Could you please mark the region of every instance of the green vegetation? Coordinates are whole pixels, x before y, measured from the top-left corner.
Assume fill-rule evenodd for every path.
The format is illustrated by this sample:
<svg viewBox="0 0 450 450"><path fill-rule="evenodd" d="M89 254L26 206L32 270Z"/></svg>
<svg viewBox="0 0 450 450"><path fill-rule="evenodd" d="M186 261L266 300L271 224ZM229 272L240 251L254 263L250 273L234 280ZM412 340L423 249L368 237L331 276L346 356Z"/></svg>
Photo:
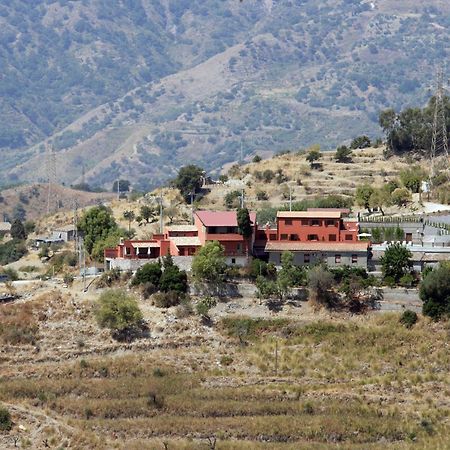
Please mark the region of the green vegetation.
<svg viewBox="0 0 450 450"><path fill-rule="evenodd" d="M227 266L223 248L219 242L215 241L209 241L202 247L198 251L194 257L192 265L192 274L196 280L206 282L216 285L218 285L225 280Z"/></svg>
<svg viewBox="0 0 450 450"><path fill-rule="evenodd" d="M337 148L335 156L336 161L340 163L348 163L352 161L352 150L346 146L344 145Z"/></svg>
<svg viewBox="0 0 450 450"><path fill-rule="evenodd" d="M436 320L447 317L450 317L450 264L444 263L427 274L420 286L420 297L423 302L423 314L424 314Z"/></svg>
<svg viewBox="0 0 450 450"><path fill-rule="evenodd" d="M251 223L249 212L247 208L240 208L237 212L237 220L239 232L243 237L247 239L251 237L253 233L252 221Z"/></svg>
<svg viewBox="0 0 450 450"><path fill-rule="evenodd" d="M407 328L411 328L412 327L416 324L418 320L418 316L415 312L410 310L406 310L401 316L400 318L400 322Z"/></svg>
<svg viewBox="0 0 450 450"><path fill-rule="evenodd" d="M147 263L145 264L137 270L132 282L133 285L137 285L141 284L150 283L158 289L162 273L161 265L158 261L154 263Z"/></svg>
<svg viewBox="0 0 450 450"><path fill-rule="evenodd" d="M12 421L11 415L8 409L2 406L0 406L0 432L5 432L9 431L12 427L13 424Z"/></svg>
<svg viewBox="0 0 450 450"><path fill-rule="evenodd" d="M411 258L412 256L411 251L404 246L397 242L396 242L389 245L381 259L383 276L386 278L392 278L397 284L403 276L410 270L411 264Z"/></svg>
<svg viewBox="0 0 450 450"><path fill-rule="evenodd" d="M95 316L98 323L101 327L106 327L110 329L115 337L134 334L141 326L143 317L136 300L132 297L122 290L109 290L102 293L98 299L95 306Z"/></svg>
<svg viewBox="0 0 450 450"><path fill-rule="evenodd" d="M173 185L179 190L181 195L190 203L192 195L194 199L196 193L200 188L202 184L202 178L204 171L203 169L195 165L189 165L181 168L178 172L177 178L173 181Z"/></svg>
<svg viewBox="0 0 450 450"><path fill-rule="evenodd" d="M11 240L3 244L0 244L0 264L5 265L17 261L27 254L26 246L24 242L19 240Z"/></svg>
<svg viewBox="0 0 450 450"><path fill-rule="evenodd" d="M104 206L96 206L86 211L83 215L78 224L78 229L84 233L84 246L90 254L93 250L95 245L100 241L107 239L110 234L114 233L117 229L117 225L113 218L111 210Z"/></svg>

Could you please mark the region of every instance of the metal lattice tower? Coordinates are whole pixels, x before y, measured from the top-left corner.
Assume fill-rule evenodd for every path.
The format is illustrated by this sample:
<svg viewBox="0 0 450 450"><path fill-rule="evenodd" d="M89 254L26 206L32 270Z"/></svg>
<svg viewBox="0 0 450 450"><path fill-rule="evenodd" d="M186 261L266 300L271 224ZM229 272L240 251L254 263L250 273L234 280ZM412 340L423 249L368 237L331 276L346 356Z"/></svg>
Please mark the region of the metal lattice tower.
<svg viewBox="0 0 450 450"><path fill-rule="evenodd" d="M438 70L437 77L437 87L435 97L435 105L433 123L433 130L431 150L431 164L430 181L438 174L440 169L446 170L448 176L449 163L448 140L446 122L444 98L445 94L444 87L444 72L442 68Z"/></svg>
<svg viewBox="0 0 450 450"><path fill-rule="evenodd" d="M56 184L57 173L56 162L56 154L53 148L50 144L46 144L46 164L48 185L47 200L47 215L53 210L53 206L57 206L56 191L53 189Z"/></svg>

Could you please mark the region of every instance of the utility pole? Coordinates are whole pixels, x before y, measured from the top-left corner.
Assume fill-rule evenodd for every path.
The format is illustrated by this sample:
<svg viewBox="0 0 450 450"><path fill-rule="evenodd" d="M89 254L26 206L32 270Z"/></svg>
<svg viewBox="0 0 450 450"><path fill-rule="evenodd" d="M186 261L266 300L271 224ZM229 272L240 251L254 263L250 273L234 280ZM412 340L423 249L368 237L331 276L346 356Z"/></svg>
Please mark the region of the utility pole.
<svg viewBox="0 0 450 450"><path fill-rule="evenodd" d="M289 211L292 211L292 190L290 185L288 183L289 193Z"/></svg>
<svg viewBox="0 0 450 450"><path fill-rule="evenodd" d="M159 200L160 208L160 234L164 233L163 232L163 198L162 191L161 191Z"/></svg>
<svg viewBox="0 0 450 450"><path fill-rule="evenodd" d="M241 202L240 200L240 206L242 210L244 207L244 201L245 195L244 190L243 188L241 194L240 198Z"/></svg>

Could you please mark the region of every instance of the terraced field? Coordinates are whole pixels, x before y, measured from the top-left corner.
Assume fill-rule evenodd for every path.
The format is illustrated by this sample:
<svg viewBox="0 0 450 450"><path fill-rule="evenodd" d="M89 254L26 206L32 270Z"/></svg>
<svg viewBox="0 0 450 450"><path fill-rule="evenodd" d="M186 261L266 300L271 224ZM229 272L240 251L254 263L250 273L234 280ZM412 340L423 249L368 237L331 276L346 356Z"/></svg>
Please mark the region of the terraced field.
<svg viewBox="0 0 450 450"><path fill-rule="evenodd" d="M35 343L3 344L0 401L11 410L15 425L9 433L0 435L0 448L14 448L14 440L29 448L132 449L330 449L449 449L450 361L448 323L435 324L423 318L410 330L398 322L399 316L387 314L361 317L335 316L320 313L316 318L306 314L306 306L282 318L269 317L257 319L212 314L213 326L203 325L197 317L175 318L171 309L164 312L141 301L141 307L150 330L149 335L130 343L114 342L107 332L98 329L90 314L92 297L82 300L54 294L31 302L28 314L33 310L38 329Z"/></svg>

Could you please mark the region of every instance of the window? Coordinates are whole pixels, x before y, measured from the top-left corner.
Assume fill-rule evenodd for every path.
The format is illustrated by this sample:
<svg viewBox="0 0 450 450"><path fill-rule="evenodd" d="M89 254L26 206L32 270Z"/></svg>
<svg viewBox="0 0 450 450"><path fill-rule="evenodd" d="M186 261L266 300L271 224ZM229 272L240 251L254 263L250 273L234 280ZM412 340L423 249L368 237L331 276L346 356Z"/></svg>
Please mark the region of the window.
<svg viewBox="0 0 450 450"><path fill-rule="evenodd" d="M292 219L285 219L285 225L292 225Z"/></svg>
<svg viewBox="0 0 450 450"><path fill-rule="evenodd" d="M314 234L309 234L307 237L308 241L318 241L318 235Z"/></svg>
<svg viewBox="0 0 450 450"><path fill-rule="evenodd" d="M353 239L353 235L349 234L346 234L345 236L345 240L348 241L352 241Z"/></svg>
<svg viewBox="0 0 450 450"><path fill-rule="evenodd" d="M335 255L335 262L336 264L340 264L341 262L341 255L337 255L339 254Z"/></svg>
<svg viewBox="0 0 450 450"><path fill-rule="evenodd" d="M356 254L352 254L352 263L355 264L358 262L358 256Z"/></svg>
<svg viewBox="0 0 450 450"><path fill-rule="evenodd" d="M232 264L235 264L236 263L236 259L234 258L232 258L231 261Z"/></svg>
<svg viewBox="0 0 450 450"><path fill-rule="evenodd" d="M309 220L305 219L301 220L302 227L303 226L309 226Z"/></svg>
<svg viewBox="0 0 450 450"><path fill-rule="evenodd" d="M291 234L290 236L290 240L293 241L298 241L299 239L298 235L296 234Z"/></svg>
<svg viewBox="0 0 450 450"><path fill-rule="evenodd" d="M282 240L286 240L288 239L288 235L286 234L281 234L280 239Z"/></svg>
<svg viewBox="0 0 450 450"><path fill-rule="evenodd" d="M316 219L312 219L311 221L311 225L314 226L320 226L320 220Z"/></svg>
<svg viewBox="0 0 450 450"><path fill-rule="evenodd" d="M309 263L310 261L310 254L304 254L304 263Z"/></svg>
<svg viewBox="0 0 450 450"><path fill-rule="evenodd" d="M337 239L335 234L330 234L329 236L329 240L330 242L338 240Z"/></svg>
<svg viewBox="0 0 450 450"><path fill-rule="evenodd" d="M327 219L325 223L326 226L335 226L335 224L334 220L328 219Z"/></svg>
<svg viewBox="0 0 450 450"><path fill-rule="evenodd" d="M237 243L237 250L238 252L241 251L241 244L239 243Z"/></svg>
<svg viewBox="0 0 450 450"><path fill-rule="evenodd" d="M270 234L269 236L269 240L272 241L276 240L276 234Z"/></svg>

